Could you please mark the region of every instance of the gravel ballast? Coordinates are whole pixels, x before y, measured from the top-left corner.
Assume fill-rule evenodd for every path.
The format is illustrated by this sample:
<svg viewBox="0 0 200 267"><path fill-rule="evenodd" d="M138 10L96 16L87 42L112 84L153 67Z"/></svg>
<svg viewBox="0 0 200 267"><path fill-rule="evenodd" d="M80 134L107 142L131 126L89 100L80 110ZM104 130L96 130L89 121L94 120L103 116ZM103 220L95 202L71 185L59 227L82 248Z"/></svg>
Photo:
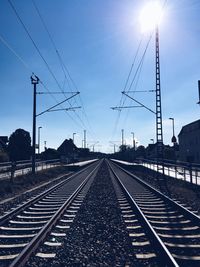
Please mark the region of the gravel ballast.
<svg viewBox="0 0 200 267"><path fill-rule="evenodd" d="M124 223L121 216L121 212L118 204L116 195L110 178L108 172L107 165L103 163L76 217L68 232L63 245L60 249L56 251L56 258L50 260L41 261L29 263L30 264L26 266L92 266L90 267L99 266L105 267L108 266L138 266L137 261L132 252L132 245L130 240Z"/></svg>

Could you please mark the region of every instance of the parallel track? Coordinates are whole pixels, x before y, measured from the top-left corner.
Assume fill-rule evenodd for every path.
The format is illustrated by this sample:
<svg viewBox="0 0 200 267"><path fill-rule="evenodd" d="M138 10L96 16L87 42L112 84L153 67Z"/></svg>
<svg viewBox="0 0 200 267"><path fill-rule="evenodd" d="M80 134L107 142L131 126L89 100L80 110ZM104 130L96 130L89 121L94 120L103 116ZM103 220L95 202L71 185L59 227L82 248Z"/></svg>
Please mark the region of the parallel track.
<svg viewBox="0 0 200 267"><path fill-rule="evenodd" d="M200 266L200 218L171 199L165 196L144 182L136 176L123 169L110 161L106 161L109 172L107 175L109 180L111 178L116 194L120 213L130 239L131 253L140 266L169 267L188 266L186 267ZM55 259L57 253L64 244L64 240L73 223L76 227L77 219L75 224L74 220L89 189L99 169L101 162L96 162L86 168L36 197L28 201L4 216L0 218L0 266L20 267L21 266L30 266L39 260L41 265L44 260L44 266L51 258ZM102 177L98 175L98 180ZM105 171L103 171L104 175L105 182Z"/></svg>
<svg viewBox="0 0 200 267"><path fill-rule="evenodd" d="M67 178L67 180L59 183L38 196L28 201L0 218L0 266L23 266L23 265L31 254L37 247L51 229L61 215L83 187L98 168L100 164L96 162Z"/></svg>
<svg viewBox="0 0 200 267"><path fill-rule="evenodd" d="M200 266L200 218L196 215L187 209L150 186L136 176L113 163L109 163L113 173L120 183L124 193L129 196L137 207L141 214L151 227L158 237L162 246L175 261L181 266Z"/></svg>

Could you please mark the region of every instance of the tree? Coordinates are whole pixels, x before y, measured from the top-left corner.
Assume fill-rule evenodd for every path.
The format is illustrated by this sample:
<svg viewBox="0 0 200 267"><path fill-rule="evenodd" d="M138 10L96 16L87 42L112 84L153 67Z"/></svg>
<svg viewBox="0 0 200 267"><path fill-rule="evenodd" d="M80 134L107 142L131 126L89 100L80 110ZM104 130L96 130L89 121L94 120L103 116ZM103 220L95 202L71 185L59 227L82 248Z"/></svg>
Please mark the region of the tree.
<svg viewBox="0 0 200 267"><path fill-rule="evenodd" d="M119 149L120 152L124 152L129 148L131 148L129 146L125 145L121 145L120 144Z"/></svg>
<svg viewBox="0 0 200 267"><path fill-rule="evenodd" d="M9 161L9 158L7 153L5 152L0 151L0 162L5 162Z"/></svg>
<svg viewBox="0 0 200 267"><path fill-rule="evenodd" d="M22 160L30 159L31 153L31 140L30 133L22 129L17 129L16 131L12 133L9 139L8 148L9 157L11 161L15 161Z"/></svg>
<svg viewBox="0 0 200 267"><path fill-rule="evenodd" d="M136 156L139 157L145 158L146 154L145 147L142 145L141 145L137 148L136 152Z"/></svg>

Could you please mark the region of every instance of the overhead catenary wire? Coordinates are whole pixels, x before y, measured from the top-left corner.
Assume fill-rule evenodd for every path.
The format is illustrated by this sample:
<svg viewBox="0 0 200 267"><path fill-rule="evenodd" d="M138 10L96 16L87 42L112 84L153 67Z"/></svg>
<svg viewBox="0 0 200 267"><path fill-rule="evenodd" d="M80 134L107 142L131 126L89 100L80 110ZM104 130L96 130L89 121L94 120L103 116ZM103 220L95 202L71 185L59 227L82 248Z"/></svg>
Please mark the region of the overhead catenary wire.
<svg viewBox="0 0 200 267"><path fill-rule="evenodd" d="M123 91L126 91L126 89L128 85L128 83L130 79L131 74L133 70L133 68L135 64L136 59L139 53L140 48L142 43L143 38L143 34L142 37L138 45L138 47L136 51L136 53L134 57L134 59L127 77ZM143 58L145 55L153 34L151 33L150 37L144 52L135 74L135 75L127 92L129 92L130 91L134 81L137 75L138 70L143 63ZM123 98L123 94L122 94L119 106L123 106L122 103ZM164 0L163 6L162 8L164 9L167 3L167 0ZM124 98L123 105L124 103L126 98L124 96ZM120 111L118 114L120 115Z"/></svg>
<svg viewBox="0 0 200 267"><path fill-rule="evenodd" d="M136 79L138 75L138 73L140 74L143 64L145 56L151 40L152 38L152 34L151 34L149 39L147 43L144 51L142 55L141 60L140 60L135 72L135 73L131 82L127 91L125 90L123 90L127 92L125 93L129 93L132 87L134 82Z"/></svg>
<svg viewBox="0 0 200 267"><path fill-rule="evenodd" d="M129 70L128 76L125 83L124 90L122 90L127 92L129 92L130 91L132 87L134 82L136 79L138 75L138 73L140 74L144 59L149 45L152 37L152 33L147 43L141 58L135 72L132 80L129 86L129 88L128 85L129 79L130 81L131 74L135 65L136 60L138 56L139 52L140 51L143 38L143 35L138 45L138 47L136 51L136 53L134 57L133 63L131 65L130 72ZM119 109L115 123L113 132L112 137L115 133L117 129L119 122L121 113L121 109ZM123 98L123 94L122 94L119 106L122 107L123 107L126 101L126 97L124 96ZM128 90L126 91L126 90L127 86L128 88ZM112 139L114 138L110 138Z"/></svg>
<svg viewBox="0 0 200 267"><path fill-rule="evenodd" d="M23 60L23 59L11 46L5 39L0 33L0 41L12 52L23 65L31 74L32 72L29 65Z"/></svg>
<svg viewBox="0 0 200 267"><path fill-rule="evenodd" d="M44 83L44 81L43 83L40 79L40 82L46 91L47 89L47 92L49 92L51 97L56 101L57 104L58 102L58 101L55 96L51 94L51 92ZM78 124L80 123L78 122L66 111L66 112L68 116L69 118L70 116L70 118L78 127L82 128L82 125ZM63 105L59 105L62 107L63 109Z"/></svg>
<svg viewBox="0 0 200 267"><path fill-rule="evenodd" d="M63 91L62 88L59 83L54 73L51 69L49 65L42 54L40 50L33 39L27 28L19 15L19 14L11 1L12 0L7 0L14 12L22 26L30 39L35 48L39 55L42 59L51 75L55 81L60 90ZM70 105L70 102L69 103Z"/></svg>
<svg viewBox="0 0 200 267"><path fill-rule="evenodd" d="M25 61L11 46L0 34L0 41L12 52L23 65L32 75L34 73L31 69L29 65ZM56 102L58 105L58 103L57 99L53 96L51 91L47 88L41 80L40 78L40 81L39 81L47 92ZM69 113L68 115L72 121L73 121L80 127L81 127L78 122L73 119L71 115L70 117Z"/></svg>
<svg viewBox="0 0 200 267"><path fill-rule="evenodd" d="M33 39L27 28L21 18L15 7L11 1L12 0L7 0L15 14L17 18L27 34L36 50L41 58L45 64L48 70L55 81L57 85L61 91L62 92L63 90L58 81L54 73L51 69L49 65L45 59L37 45ZM78 116L80 121L82 124L81 128L85 128L85 124L81 120L80 116ZM73 107L72 106L69 100L68 102L71 107ZM69 116L68 112L66 111L65 111L67 114ZM73 112L77 115L77 113ZM80 127L80 124L79 125Z"/></svg>
<svg viewBox="0 0 200 267"><path fill-rule="evenodd" d="M39 9L34 0L32 0L33 5L36 10L39 17L42 23L42 24L45 29L52 44L58 56L59 60L61 60L61 58L55 43L45 22L39 10ZM67 78L65 73L63 65L61 63L61 67L64 74L65 78Z"/></svg>
<svg viewBox="0 0 200 267"><path fill-rule="evenodd" d="M64 100L61 102L57 104L55 104L55 105L40 113L35 116L39 116L47 112L53 111L54 108L59 106L63 103L70 99L71 98L75 96L70 96L69 98ZM76 93L79 94L79 93L80 92Z"/></svg>
<svg viewBox="0 0 200 267"><path fill-rule="evenodd" d="M20 22L25 31L30 39L33 45L42 59L46 66L56 83L61 90L62 88L60 86L60 85L54 74L49 65L42 54L32 37L27 28L23 22L16 9L11 1L12 0L7 0L10 5L16 16Z"/></svg>
<svg viewBox="0 0 200 267"><path fill-rule="evenodd" d="M153 32L151 32L149 39L145 48L144 52L140 61L138 65L138 68L137 68L134 76L128 90L127 91L123 90L128 94L130 92L134 82L137 76L138 76L137 80L136 81L135 90L132 91L133 94L136 90L138 83L140 75L144 61L145 56L151 40L153 35ZM166 6L167 0L165 0L163 3L162 10ZM156 91L154 90L150 91L152 92Z"/></svg>
<svg viewBox="0 0 200 267"><path fill-rule="evenodd" d="M135 93L136 92L139 81L141 74L142 69L144 61L144 57L142 63L140 66L139 72L138 73L137 78L135 82L135 90L133 91L129 91L131 90L127 91L130 93L131 92ZM126 123L128 116L128 115L130 111L130 109L127 109L126 116L124 120L124 123L122 124L126 124ZM131 105L132 101L130 98L129 100L130 100L129 102Z"/></svg>
<svg viewBox="0 0 200 267"><path fill-rule="evenodd" d="M94 133L90 123L89 120L89 119L85 110L85 107L84 107L82 99L80 94L79 93L78 97L80 101L82 107L83 113L87 121L88 125L90 129L89 134L91 131L91 135L94 136L94 140L96 138L96 134ZM60 61L62 64L64 69L68 75L70 79L76 90L78 90L77 86L75 82L72 78L68 69L60 56L60 55L59 53Z"/></svg>
<svg viewBox="0 0 200 267"><path fill-rule="evenodd" d="M143 65L146 53L150 43L152 36L152 34L151 34L147 44L145 48L144 52L140 61L136 70L135 74L127 91L124 91L121 93L126 92L127 94L131 92L134 93L135 93L135 92L137 88ZM130 111L131 110L127 110L126 116L124 120L124 125L126 121L127 120L128 114ZM131 91L131 89L133 85L134 81L135 82L135 86L133 91ZM129 101L130 99L129 103L131 103L132 102L130 98ZM124 102L122 106L123 107L124 107L125 99ZM127 95L125 94L124 94L125 96Z"/></svg>
<svg viewBox="0 0 200 267"><path fill-rule="evenodd" d="M123 90L124 91L126 90L130 77L133 70L133 68L135 64L139 51L140 50L143 38L143 35L139 42L136 52L134 56L133 63L132 62L131 67L128 74ZM113 136L115 133L117 129L118 124L120 119L121 111L121 109L118 110L117 118L116 118L113 131L112 136L113 137ZM119 103L119 107L123 105L121 104L125 102L122 100L126 98L124 96L122 93L121 98ZM112 138L110 138L112 139L114 138Z"/></svg>
<svg viewBox="0 0 200 267"><path fill-rule="evenodd" d="M134 76L128 90L127 89L126 93L128 93L130 92L134 82L137 76L139 70L139 72L138 79L141 71L145 56L151 40L153 35L153 32L152 32L148 41L145 49L141 59L139 63L138 68L137 68ZM116 132L117 126L119 122L121 111L120 109L119 109L117 118L114 129L114 133ZM125 89L127 86L128 82L130 78L130 75L133 69L131 65L131 69L128 76L127 80L125 84ZM120 102L122 109L125 103L126 99L125 97L122 103L123 96L122 98L121 96L121 100ZM163 2L162 9L164 9L166 7L167 1L168 0L164 0ZM137 87L138 81L136 81L136 85L135 89ZM136 55L138 51L139 50L137 50ZM125 90L123 91L125 92ZM134 92L133 90L132 92Z"/></svg>
<svg viewBox="0 0 200 267"><path fill-rule="evenodd" d="M18 54L20 53L17 53L14 49L2 35L0 35L0 40L13 54L20 62L24 67L26 69L30 72L30 75L35 73L33 72L35 71L31 70L31 69L27 62L22 58L23 57ZM51 94L51 92L40 79L40 81L39 81L47 92L56 102L57 104L58 102L54 95ZM82 127L68 112L67 114L74 123L78 125L78 126L82 128Z"/></svg>
<svg viewBox="0 0 200 267"><path fill-rule="evenodd" d="M128 83L130 79L131 74L135 65L136 60L139 53L139 49L140 50L143 38L143 35L139 43L135 56L129 72L128 75L127 79L125 83L125 85L123 91L126 91L126 89L128 85Z"/></svg>
<svg viewBox="0 0 200 267"><path fill-rule="evenodd" d="M67 80L68 87L71 89L70 80L75 90L79 91L78 90L78 88L70 73L63 60L59 51L53 38L41 13L39 9L34 0L32 0L32 2L40 19L43 26L49 38L56 53L60 64L65 78L63 85L65 84L65 80ZM79 95L79 99L81 103L82 107L83 113L86 119L88 124L91 131L92 133L93 131L89 122L89 120L82 101L80 94ZM75 113L78 118L82 123L85 129L86 128L87 128L84 122L79 115L75 111ZM77 103L75 104L78 104L76 98L72 100ZM64 86L63 87L64 89Z"/></svg>
<svg viewBox="0 0 200 267"><path fill-rule="evenodd" d="M149 41L146 46L145 50L139 63L133 78L130 85L129 86L128 90L126 92L125 90L121 93L125 92L128 93L130 92L134 82L135 82L135 86L133 91L132 92L134 93L136 91L138 84L141 72L143 66L144 60L146 53L148 47L151 39L151 37L150 37ZM127 120L128 114L130 111L131 110L127 110L126 116L124 120L124 125L126 121ZM124 108L124 106L126 98L125 97L123 103L121 107ZM128 102L131 103L131 100Z"/></svg>

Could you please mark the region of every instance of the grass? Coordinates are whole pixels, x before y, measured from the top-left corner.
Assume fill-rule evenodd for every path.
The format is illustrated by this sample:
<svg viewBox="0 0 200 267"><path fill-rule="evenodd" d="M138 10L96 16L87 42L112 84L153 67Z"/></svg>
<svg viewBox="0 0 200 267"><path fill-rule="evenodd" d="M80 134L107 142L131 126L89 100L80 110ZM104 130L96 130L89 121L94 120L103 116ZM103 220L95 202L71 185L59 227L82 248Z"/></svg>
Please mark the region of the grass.
<svg viewBox="0 0 200 267"><path fill-rule="evenodd" d="M35 174L36 175L28 174L24 175L15 177L13 184L9 179L0 181L0 201L14 196L22 193L30 189L40 185L46 182L53 180L60 175L64 175L68 172L67 167L63 166L59 166L61 167L57 167L49 169L43 170Z"/></svg>

